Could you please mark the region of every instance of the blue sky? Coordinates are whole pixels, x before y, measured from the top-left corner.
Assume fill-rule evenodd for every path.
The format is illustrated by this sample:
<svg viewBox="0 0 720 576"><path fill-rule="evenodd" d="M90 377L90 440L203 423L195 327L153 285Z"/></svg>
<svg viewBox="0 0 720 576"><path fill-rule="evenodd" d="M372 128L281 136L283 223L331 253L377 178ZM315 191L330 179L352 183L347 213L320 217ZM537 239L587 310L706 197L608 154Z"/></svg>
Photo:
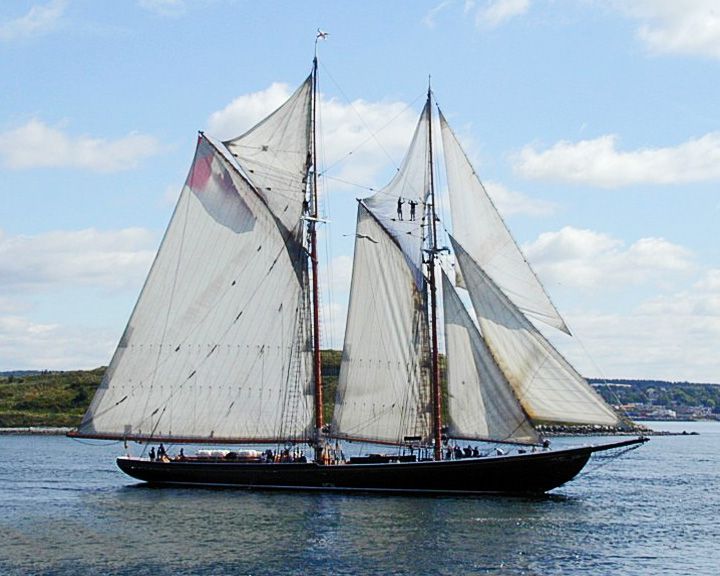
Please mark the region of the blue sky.
<svg viewBox="0 0 720 576"><path fill-rule="evenodd" d="M720 10L714 0L534 0L306 2L207 0L146 0L118 2L89 0L14 0L0 4L0 111L0 370L89 368L107 364L140 289L192 159L198 129L222 138L237 135L281 102L309 73L317 27L331 33L320 49L322 155L328 172L323 182L324 212L332 222L323 231L330 263L325 274L325 346L340 347L350 274L355 199L384 184L399 164L423 102L429 74L442 110L457 132L506 220L576 337L552 336L553 341L586 376L644 378L720 382L720 250L719 245L720 183Z"/></svg>

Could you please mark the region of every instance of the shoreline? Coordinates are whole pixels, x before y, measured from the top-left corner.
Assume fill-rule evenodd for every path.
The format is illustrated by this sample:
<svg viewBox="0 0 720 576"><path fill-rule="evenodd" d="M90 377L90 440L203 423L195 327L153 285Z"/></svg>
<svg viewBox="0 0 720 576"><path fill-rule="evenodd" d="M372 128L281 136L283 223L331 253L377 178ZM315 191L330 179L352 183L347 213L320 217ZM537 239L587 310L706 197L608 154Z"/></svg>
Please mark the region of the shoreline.
<svg viewBox="0 0 720 576"><path fill-rule="evenodd" d="M75 428L71 427L53 427L31 426L29 427L0 428L0 435L65 435Z"/></svg>

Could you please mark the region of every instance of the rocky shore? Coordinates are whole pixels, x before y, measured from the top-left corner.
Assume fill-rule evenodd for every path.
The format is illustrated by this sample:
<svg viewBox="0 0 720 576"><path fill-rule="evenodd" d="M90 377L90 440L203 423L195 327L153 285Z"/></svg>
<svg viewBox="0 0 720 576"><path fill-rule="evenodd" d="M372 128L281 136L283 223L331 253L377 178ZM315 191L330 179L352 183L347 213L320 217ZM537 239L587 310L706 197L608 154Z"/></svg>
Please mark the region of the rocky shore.
<svg viewBox="0 0 720 576"><path fill-rule="evenodd" d="M642 425L634 424L634 426L621 428L595 425L587 425L583 426L577 425L539 425L535 427L544 437L575 436L636 436L640 435L645 436L669 436L698 435L698 432L691 432L657 431Z"/></svg>
<svg viewBox="0 0 720 576"><path fill-rule="evenodd" d="M0 435L64 435L74 428L66 427L19 427L15 428L0 428Z"/></svg>

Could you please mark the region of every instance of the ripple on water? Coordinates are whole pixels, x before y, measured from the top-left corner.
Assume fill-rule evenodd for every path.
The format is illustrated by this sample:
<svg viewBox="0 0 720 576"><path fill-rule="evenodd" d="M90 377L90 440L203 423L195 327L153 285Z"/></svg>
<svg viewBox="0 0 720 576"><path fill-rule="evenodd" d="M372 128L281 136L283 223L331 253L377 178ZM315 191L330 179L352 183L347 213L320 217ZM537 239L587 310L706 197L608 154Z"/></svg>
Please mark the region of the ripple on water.
<svg viewBox="0 0 720 576"><path fill-rule="evenodd" d="M715 574L718 563L720 491L716 477L720 459L715 448L720 432L720 424L699 436L666 437L655 440L621 459L608 462L550 495L539 498L502 498L413 497L188 489L152 489L133 482L115 468L116 446L87 447L63 438L3 437L3 460L0 464L0 486L2 545L0 549L0 572L3 576L113 574L121 575L330 574L421 574L546 575L550 574L615 575Z"/></svg>

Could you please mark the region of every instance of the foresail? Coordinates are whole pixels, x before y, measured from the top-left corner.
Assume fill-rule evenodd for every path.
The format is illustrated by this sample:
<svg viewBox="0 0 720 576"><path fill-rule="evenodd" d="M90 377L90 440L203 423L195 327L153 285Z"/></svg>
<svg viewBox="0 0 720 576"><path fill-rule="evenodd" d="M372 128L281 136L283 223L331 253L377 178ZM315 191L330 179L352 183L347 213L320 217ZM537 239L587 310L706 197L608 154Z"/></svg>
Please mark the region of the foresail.
<svg viewBox="0 0 720 576"><path fill-rule="evenodd" d="M526 314L567 333L569 330L509 232L455 136L441 113L440 118L451 208L453 235L465 248L472 257L514 303Z"/></svg>
<svg viewBox="0 0 720 576"><path fill-rule="evenodd" d="M136 438L156 437L197 441L247 439L309 439L313 407L309 387L311 368L308 298L305 290L307 267L302 245L302 222L299 218L287 232L278 222L267 202L208 140L201 137L190 173L148 278L103 381L79 429L79 435Z"/></svg>
<svg viewBox="0 0 720 576"><path fill-rule="evenodd" d="M496 362L511 385L526 413L535 424L585 424L615 426L619 424L618 416L592 388L540 333L461 246L451 238L456 258L467 286L483 337Z"/></svg>
<svg viewBox="0 0 720 576"><path fill-rule="evenodd" d="M305 181L309 159L308 154L311 131L309 110L312 93L312 75L301 85L287 102L260 123L241 136L225 142L225 145L270 207L272 211L288 230L296 225L302 214L305 197Z"/></svg>
<svg viewBox="0 0 720 576"><path fill-rule="evenodd" d="M538 442L538 434L528 420L509 383L496 364L465 307L446 275L443 272L443 289L448 399L447 411L449 418L447 423L449 437L530 443Z"/></svg>
<svg viewBox="0 0 720 576"><path fill-rule="evenodd" d="M405 437L421 437L425 442L430 438L431 412L427 367L422 359L427 357L426 313L424 300L417 286L414 272L396 241L361 202L359 206L351 292L344 346L331 433L336 436L392 443L402 443Z"/></svg>

